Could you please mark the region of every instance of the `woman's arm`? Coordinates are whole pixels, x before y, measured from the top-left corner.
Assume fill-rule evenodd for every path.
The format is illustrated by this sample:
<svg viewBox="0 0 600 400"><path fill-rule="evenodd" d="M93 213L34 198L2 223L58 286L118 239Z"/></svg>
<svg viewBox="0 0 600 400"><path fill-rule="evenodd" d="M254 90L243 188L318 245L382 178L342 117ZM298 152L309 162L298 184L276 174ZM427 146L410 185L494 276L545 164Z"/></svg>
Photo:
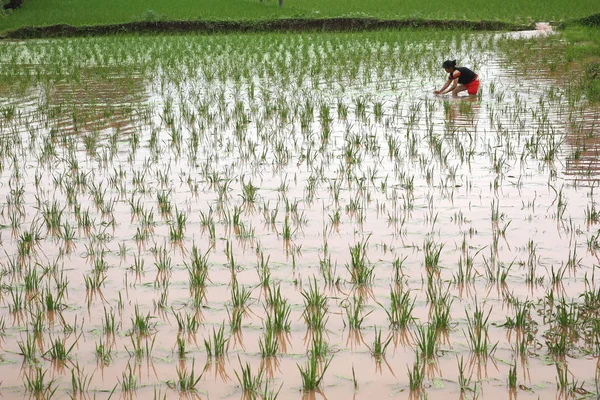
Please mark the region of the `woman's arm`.
<svg viewBox="0 0 600 400"><path fill-rule="evenodd" d="M434 94L439 95L439 94L443 94L444 90L451 84L452 80L448 79L444 85L440 90L436 90L435 89Z"/></svg>
<svg viewBox="0 0 600 400"><path fill-rule="evenodd" d="M444 94L452 92L457 86L458 84L458 78L459 77L455 78L451 81L452 83L451 87L450 87L446 90L442 89L439 94ZM447 84L444 88L450 83L450 79Z"/></svg>

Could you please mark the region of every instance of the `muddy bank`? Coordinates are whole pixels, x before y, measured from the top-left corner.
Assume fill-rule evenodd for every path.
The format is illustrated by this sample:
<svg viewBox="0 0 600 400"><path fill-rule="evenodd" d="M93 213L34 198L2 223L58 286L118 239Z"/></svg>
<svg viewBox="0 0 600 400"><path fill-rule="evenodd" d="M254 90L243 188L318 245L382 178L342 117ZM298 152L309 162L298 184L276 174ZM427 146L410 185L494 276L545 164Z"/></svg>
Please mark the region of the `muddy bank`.
<svg viewBox="0 0 600 400"><path fill-rule="evenodd" d="M436 20L409 19L405 20L382 20L370 18L333 18L329 19L288 19L265 21L168 21L136 22L120 24L77 27L63 24L41 27L26 27L6 32L2 37L13 39L55 37L107 35L129 33L158 33L162 32L177 33L197 32L204 33L250 32L313 31L359 31L385 29L406 28L466 29L471 30L521 30L532 29L532 25L524 25L495 21Z"/></svg>

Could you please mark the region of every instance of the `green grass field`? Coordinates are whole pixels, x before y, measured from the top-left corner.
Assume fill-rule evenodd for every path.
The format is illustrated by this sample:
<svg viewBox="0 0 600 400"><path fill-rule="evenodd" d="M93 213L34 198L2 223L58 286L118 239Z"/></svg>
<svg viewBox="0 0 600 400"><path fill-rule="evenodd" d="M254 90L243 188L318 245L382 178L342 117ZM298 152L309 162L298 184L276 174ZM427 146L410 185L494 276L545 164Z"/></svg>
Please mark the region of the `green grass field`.
<svg viewBox="0 0 600 400"><path fill-rule="evenodd" d="M446 1L438 0L426 2L419 0L284 0L284 5L280 8L277 0L173 0L169 1L157 0L136 1L98 0L58 0L50 2L43 0L25 0L23 8L0 18L0 31L27 26L40 26L58 24L68 24L76 26L121 23L153 19L176 20L258 20L295 17L310 18L338 17L342 16L371 17L386 19L399 19L414 18L437 19L500 20L509 22L546 21L555 21L586 16L600 11L600 5L597 0L580 0L575 4L558 0L536 1L510 0L472 0L454 5Z"/></svg>

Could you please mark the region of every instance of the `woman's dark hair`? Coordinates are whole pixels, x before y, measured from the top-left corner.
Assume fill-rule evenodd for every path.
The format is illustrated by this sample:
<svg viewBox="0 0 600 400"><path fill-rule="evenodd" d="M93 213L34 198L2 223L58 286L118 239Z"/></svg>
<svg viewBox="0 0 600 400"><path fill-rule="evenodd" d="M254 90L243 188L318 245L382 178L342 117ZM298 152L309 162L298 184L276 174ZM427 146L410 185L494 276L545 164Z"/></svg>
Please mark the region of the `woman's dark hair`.
<svg viewBox="0 0 600 400"><path fill-rule="evenodd" d="M456 68L456 60L447 60L443 62L442 67L445 68Z"/></svg>

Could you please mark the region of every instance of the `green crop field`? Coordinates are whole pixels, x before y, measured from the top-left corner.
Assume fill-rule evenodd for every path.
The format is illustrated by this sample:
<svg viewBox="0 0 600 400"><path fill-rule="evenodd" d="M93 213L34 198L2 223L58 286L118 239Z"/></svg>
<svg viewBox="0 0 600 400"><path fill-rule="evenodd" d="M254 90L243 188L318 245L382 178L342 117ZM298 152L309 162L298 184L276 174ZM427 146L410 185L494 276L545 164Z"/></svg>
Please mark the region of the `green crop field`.
<svg viewBox="0 0 600 400"><path fill-rule="evenodd" d="M300 17L305 18L319 18L347 16L389 19L423 18L430 19L465 19L474 20L487 19L513 22L542 21L559 21L565 19L583 17L600 11L600 6L597 0L580 0L576 5L558 0L538 1L506 0L472 0L465 4L452 5L445 1L438 0L427 2L416 0L379 0L367 1L351 0L347 1L337 0L284 0L281 8L277 0L204 0L200 1L186 0L161 1L155 0L125 2L113 0L57 0L52 2L40 0L25 0L22 8L0 18L0 31L27 26L40 26L58 24L69 24L75 26L122 23L149 20L257 20Z"/></svg>

